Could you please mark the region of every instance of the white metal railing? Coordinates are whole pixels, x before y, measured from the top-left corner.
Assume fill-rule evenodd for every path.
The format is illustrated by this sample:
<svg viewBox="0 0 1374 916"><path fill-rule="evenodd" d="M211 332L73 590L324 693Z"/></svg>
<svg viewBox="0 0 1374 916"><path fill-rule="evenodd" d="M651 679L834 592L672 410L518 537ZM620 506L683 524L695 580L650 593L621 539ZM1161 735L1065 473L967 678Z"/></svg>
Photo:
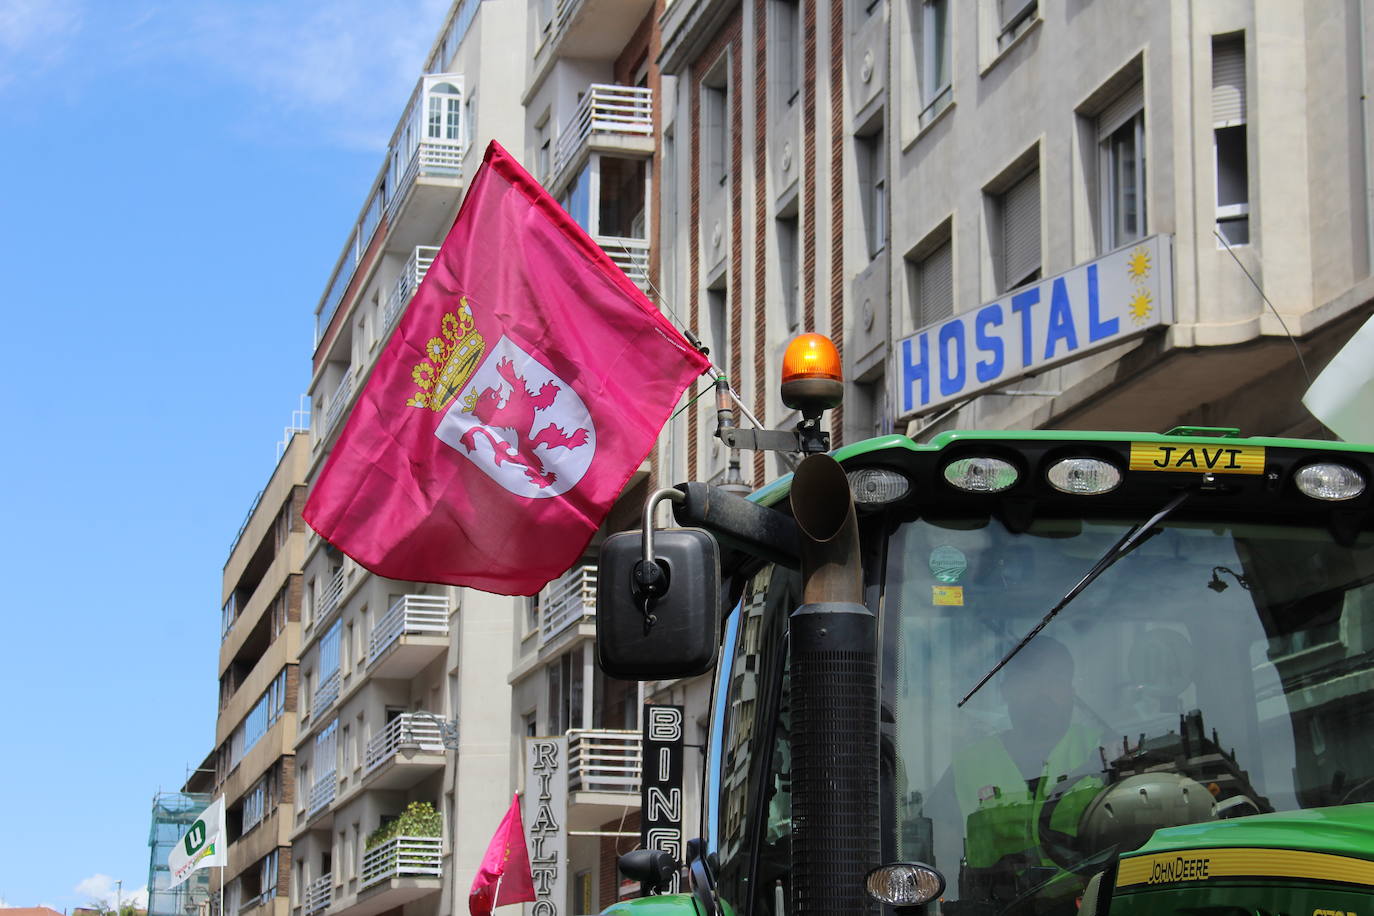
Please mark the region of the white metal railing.
<svg viewBox="0 0 1374 916"><path fill-rule="evenodd" d="M596 83L591 85L581 101L570 123L560 134L555 152L554 174L558 174L571 161L593 133L604 133L652 136L652 90L648 88Z"/></svg>
<svg viewBox="0 0 1374 916"><path fill-rule="evenodd" d="M336 609L341 598L345 582L344 570L340 567L334 574L326 588L321 594L318 608L315 615L315 620L318 624L328 619Z"/></svg>
<svg viewBox="0 0 1374 916"><path fill-rule="evenodd" d="M632 282L642 290L649 291L649 242L645 239L599 236L595 240Z"/></svg>
<svg viewBox="0 0 1374 916"><path fill-rule="evenodd" d="M449 611L448 598L441 596L405 595L395 601L384 616L373 625L369 648L369 661L375 661L397 640L404 634L423 634L447 636L449 629Z"/></svg>
<svg viewBox="0 0 1374 916"><path fill-rule="evenodd" d="M331 769L312 784L309 795L308 816L312 816L330 805L336 797L337 785L337 779L336 770Z"/></svg>
<svg viewBox="0 0 1374 916"><path fill-rule="evenodd" d="M439 175L453 177L460 175L466 146L462 142L425 140L419 142L408 163L404 172L396 184L387 207L388 222L393 221L401 203L406 199L417 178L423 175Z"/></svg>
<svg viewBox="0 0 1374 916"><path fill-rule="evenodd" d="M440 730L435 720L424 714L404 713L391 720L383 730L368 742L366 750L366 772L370 773L390 760L403 748L412 748L442 754L444 747Z"/></svg>
<svg viewBox="0 0 1374 916"><path fill-rule="evenodd" d="M545 587L540 595L541 629L541 643L546 642L574 624L595 613L596 597L596 565L589 564L573 568Z"/></svg>
<svg viewBox="0 0 1374 916"><path fill-rule="evenodd" d="M303 907L304 916L323 911L332 904L332 874L326 873L313 881L305 888Z"/></svg>
<svg viewBox="0 0 1374 916"><path fill-rule="evenodd" d="M318 683L312 697L311 710L312 717L318 717L328 710L338 698L340 690L340 674L337 669Z"/></svg>
<svg viewBox="0 0 1374 916"><path fill-rule="evenodd" d="M569 763L569 790L634 793L639 793L642 755L642 733L634 730L569 730L567 734Z"/></svg>
<svg viewBox="0 0 1374 916"><path fill-rule="evenodd" d="M420 837L398 836L366 852L363 859L363 888L391 878L434 876L442 876L442 841L440 837Z"/></svg>
<svg viewBox="0 0 1374 916"><path fill-rule="evenodd" d="M345 372L341 381L331 396L327 410L323 433L326 437L343 415L345 407L350 399L353 388L353 374L351 366Z"/></svg>
<svg viewBox="0 0 1374 916"><path fill-rule="evenodd" d="M432 246L417 246L408 259L386 303L384 315L384 334L392 328L413 297L440 248Z"/></svg>

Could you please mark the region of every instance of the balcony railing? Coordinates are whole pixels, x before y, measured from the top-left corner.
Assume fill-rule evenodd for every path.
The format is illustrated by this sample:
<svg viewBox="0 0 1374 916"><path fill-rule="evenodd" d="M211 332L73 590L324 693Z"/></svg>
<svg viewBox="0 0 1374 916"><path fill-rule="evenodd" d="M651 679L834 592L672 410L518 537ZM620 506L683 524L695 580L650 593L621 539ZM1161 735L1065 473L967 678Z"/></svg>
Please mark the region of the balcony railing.
<svg viewBox="0 0 1374 916"><path fill-rule="evenodd" d="M596 133L652 137L652 90L646 87L636 87L607 84L592 84L582 100L570 123L560 134L555 152L554 173L558 174L562 169L576 158L578 151Z"/></svg>
<svg viewBox="0 0 1374 916"><path fill-rule="evenodd" d="M583 791L629 793L639 793L642 752L642 732L631 730L569 730L567 734L569 762L569 791Z"/></svg>
<svg viewBox="0 0 1374 916"><path fill-rule="evenodd" d="M599 236L595 240L632 282L642 290L649 291L649 242L645 239Z"/></svg>
<svg viewBox="0 0 1374 916"><path fill-rule="evenodd" d="M307 816L311 816L328 807L335 800L337 789L337 778L336 771L331 769L312 784L310 789Z"/></svg>
<svg viewBox="0 0 1374 916"><path fill-rule="evenodd" d="M326 414L326 419L322 434L327 437L342 416L352 394L353 388L353 370L349 366L335 391L331 394Z"/></svg>
<svg viewBox="0 0 1374 916"><path fill-rule="evenodd" d="M438 725L427 715L404 713L390 721L382 732L372 738L368 743L366 751L366 772L370 773L390 760L403 748L413 748L432 753L444 753L444 747Z"/></svg>
<svg viewBox="0 0 1374 916"><path fill-rule="evenodd" d="M438 837L421 837L399 836L366 852L363 859L363 888L394 878L411 877L442 876L442 840Z"/></svg>
<svg viewBox="0 0 1374 916"><path fill-rule="evenodd" d="M569 627L594 614L596 603L596 566L590 564L572 568L545 588L540 594L541 628L541 643L548 641Z"/></svg>
<svg viewBox="0 0 1374 916"><path fill-rule="evenodd" d="M439 250L432 246L417 246L408 259L386 303L384 315L384 334L393 327L417 291Z"/></svg>
<svg viewBox="0 0 1374 916"><path fill-rule="evenodd" d="M321 876L309 884L305 889L303 905L303 915L307 916L325 910L331 905L333 888L332 875L327 873Z"/></svg>
<svg viewBox="0 0 1374 916"><path fill-rule="evenodd" d="M405 595L392 604L388 611L373 627L369 649L369 660L374 661L383 655L391 645L404 635L417 634L447 636L449 629L449 612L448 599L441 596Z"/></svg>
<svg viewBox="0 0 1374 916"><path fill-rule="evenodd" d="M332 577L328 585L321 594L318 608L315 617L316 622L326 621L337 608L344 588L345 578L343 569L339 568Z"/></svg>
<svg viewBox="0 0 1374 916"><path fill-rule="evenodd" d="M465 152L465 145L459 142L425 140L418 143L408 162L405 170L397 182L387 208L388 221L393 220L400 205L407 197L411 188L419 177L435 175L447 177L461 176L462 164Z"/></svg>
<svg viewBox="0 0 1374 916"><path fill-rule="evenodd" d="M340 674L337 669L321 680L313 693L311 705L311 716L318 717L327 711L339 697L340 689Z"/></svg>

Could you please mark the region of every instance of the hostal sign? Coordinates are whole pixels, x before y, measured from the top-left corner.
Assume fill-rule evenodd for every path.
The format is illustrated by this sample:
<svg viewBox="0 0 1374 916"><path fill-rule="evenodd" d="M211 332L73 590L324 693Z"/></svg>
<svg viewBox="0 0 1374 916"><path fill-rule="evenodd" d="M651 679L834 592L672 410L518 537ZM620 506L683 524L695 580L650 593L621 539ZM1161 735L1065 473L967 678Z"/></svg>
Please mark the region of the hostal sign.
<svg viewBox="0 0 1374 916"><path fill-rule="evenodd" d="M901 416L918 413L1085 355L1173 322L1171 237L1153 236L920 330L895 344L895 403Z"/></svg>

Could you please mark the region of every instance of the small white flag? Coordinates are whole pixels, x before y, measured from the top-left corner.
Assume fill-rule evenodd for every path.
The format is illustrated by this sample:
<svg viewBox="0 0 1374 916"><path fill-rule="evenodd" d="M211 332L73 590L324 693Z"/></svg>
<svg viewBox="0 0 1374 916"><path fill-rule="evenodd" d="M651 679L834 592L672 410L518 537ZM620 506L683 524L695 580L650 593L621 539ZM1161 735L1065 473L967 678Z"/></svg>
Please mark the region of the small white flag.
<svg viewBox="0 0 1374 916"><path fill-rule="evenodd" d="M1312 414L1344 440L1350 442L1374 442L1374 318L1370 318L1334 357L1303 396L1302 401Z"/></svg>
<svg viewBox="0 0 1374 916"><path fill-rule="evenodd" d="M227 856L223 826L224 822L224 799L222 795L198 816L186 833L170 851L168 861L171 877L169 890L178 886L199 868L227 864Z"/></svg>

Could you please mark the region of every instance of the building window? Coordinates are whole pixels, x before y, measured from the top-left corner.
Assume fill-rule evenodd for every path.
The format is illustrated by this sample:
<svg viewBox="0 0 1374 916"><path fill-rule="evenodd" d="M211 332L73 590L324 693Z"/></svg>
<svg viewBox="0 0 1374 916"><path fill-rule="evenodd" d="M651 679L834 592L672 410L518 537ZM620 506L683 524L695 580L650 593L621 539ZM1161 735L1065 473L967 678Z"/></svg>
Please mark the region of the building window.
<svg viewBox="0 0 1374 916"><path fill-rule="evenodd" d="M1146 162L1142 85L1138 83L1111 103L1098 117L1098 127L1100 170L1100 191L1103 250L1111 250L1138 239L1145 234L1146 220L1145 184Z"/></svg>
<svg viewBox="0 0 1374 916"><path fill-rule="evenodd" d="M728 178L730 145L728 119L729 95L727 78L728 72L728 57L722 57L703 81L701 98L704 163L707 170L705 178L708 183L723 185Z"/></svg>
<svg viewBox="0 0 1374 916"><path fill-rule="evenodd" d="M647 164L646 160L628 159L601 156L599 174L600 179L597 234L601 236L641 239L647 238L646 206Z"/></svg>
<svg viewBox="0 0 1374 916"><path fill-rule="evenodd" d="M918 124L923 127L930 122L948 106L952 98L950 53L949 0L920 0L918 14L919 42L918 46L921 111Z"/></svg>
<svg viewBox="0 0 1374 916"><path fill-rule="evenodd" d="M802 40L799 30L799 0L775 0L771 5L773 20L768 51L772 72L771 76L780 106L785 108L794 104L800 94L801 80L801 60Z"/></svg>
<svg viewBox="0 0 1374 916"><path fill-rule="evenodd" d="M874 258L885 248L887 240L886 155L883 126L879 124L876 130L856 138L856 153L860 191L861 216L863 221L869 257Z"/></svg>
<svg viewBox="0 0 1374 916"><path fill-rule="evenodd" d="M999 50L1006 48L1018 37L1026 31L1036 19L1038 5L1037 0L997 0L998 18L999 22L997 46Z"/></svg>
<svg viewBox="0 0 1374 916"><path fill-rule="evenodd" d="M922 328L949 317L953 314L952 256L952 244L947 228L941 233L946 237L932 248L929 243L921 246L925 253L907 257L908 285L912 330Z"/></svg>
<svg viewBox="0 0 1374 916"><path fill-rule="evenodd" d="M710 354L712 362L722 372L728 374L731 368L729 364L729 318L727 289L723 285L719 287L707 289L707 315L710 332Z"/></svg>
<svg viewBox="0 0 1374 916"><path fill-rule="evenodd" d="M1212 42L1213 80L1212 107L1213 111L1217 208L1216 221L1217 231L1229 245L1244 245L1250 242L1249 215L1248 146L1247 140L1244 33L1214 37Z"/></svg>
<svg viewBox="0 0 1374 916"><path fill-rule="evenodd" d="M550 177L552 164L551 153L550 118L547 110L536 126L535 148L535 177L546 184Z"/></svg>
<svg viewBox="0 0 1374 916"><path fill-rule="evenodd" d="M1038 279L1041 275L1040 202L1040 179L1038 168L1025 175L1000 196L999 201L1001 254L998 281L999 292L1010 290Z"/></svg>
<svg viewBox="0 0 1374 916"><path fill-rule="evenodd" d="M800 322L799 222L796 213L776 219L778 243L778 261L783 312L789 332L797 331Z"/></svg>
<svg viewBox="0 0 1374 916"><path fill-rule="evenodd" d="M452 83L442 82L434 85L429 89L426 135L428 139L456 142L461 139L462 98L461 90Z"/></svg>

